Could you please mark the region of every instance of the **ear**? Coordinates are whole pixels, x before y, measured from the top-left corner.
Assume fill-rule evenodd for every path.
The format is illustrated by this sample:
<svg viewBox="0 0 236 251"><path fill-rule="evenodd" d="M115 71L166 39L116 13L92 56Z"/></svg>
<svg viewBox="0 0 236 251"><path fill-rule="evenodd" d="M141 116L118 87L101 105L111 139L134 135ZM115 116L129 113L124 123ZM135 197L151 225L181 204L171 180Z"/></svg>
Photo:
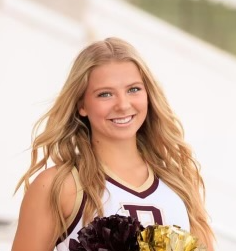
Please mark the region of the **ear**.
<svg viewBox="0 0 236 251"><path fill-rule="evenodd" d="M88 115L87 114L85 107L84 109L84 104L82 100L80 101L79 101L77 105L78 111L81 117L82 116L84 117Z"/></svg>
<svg viewBox="0 0 236 251"><path fill-rule="evenodd" d="M83 108L85 107L80 107L79 110L79 114L84 117L87 116L87 113L85 109Z"/></svg>

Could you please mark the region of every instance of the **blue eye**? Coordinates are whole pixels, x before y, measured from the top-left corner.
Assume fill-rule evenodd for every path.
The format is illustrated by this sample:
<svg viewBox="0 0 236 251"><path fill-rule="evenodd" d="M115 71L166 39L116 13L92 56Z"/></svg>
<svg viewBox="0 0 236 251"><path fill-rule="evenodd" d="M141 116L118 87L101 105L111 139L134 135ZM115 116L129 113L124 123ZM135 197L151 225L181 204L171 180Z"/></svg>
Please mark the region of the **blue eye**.
<svg viewBox="0 0 236 251"><path fill-rule="evenodd" d="M98 93L98 97L110 97L111 95L111 93L107 92L103 92L99 94Z"/></svg>
<svg viewBox="0 0 236 251"><path fill-rule="evenodd" d="M133 93L137 92L142 89L137 87L133 87L129 89L128 92L131 93L129 92Z"/></svg>

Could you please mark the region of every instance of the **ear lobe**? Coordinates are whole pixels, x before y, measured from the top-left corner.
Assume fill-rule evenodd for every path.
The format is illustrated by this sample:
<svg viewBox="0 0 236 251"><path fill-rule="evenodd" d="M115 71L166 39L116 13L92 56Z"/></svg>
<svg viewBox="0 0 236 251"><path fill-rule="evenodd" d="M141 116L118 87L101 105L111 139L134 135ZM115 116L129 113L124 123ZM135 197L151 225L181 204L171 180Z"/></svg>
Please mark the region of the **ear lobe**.
<svg viewBox="0 0 236 251"><path fill-rule="evenodd" d="M84 117L87 116L87 113L83 107L82 107L80 108L79 109L79 114Z"/></svg>

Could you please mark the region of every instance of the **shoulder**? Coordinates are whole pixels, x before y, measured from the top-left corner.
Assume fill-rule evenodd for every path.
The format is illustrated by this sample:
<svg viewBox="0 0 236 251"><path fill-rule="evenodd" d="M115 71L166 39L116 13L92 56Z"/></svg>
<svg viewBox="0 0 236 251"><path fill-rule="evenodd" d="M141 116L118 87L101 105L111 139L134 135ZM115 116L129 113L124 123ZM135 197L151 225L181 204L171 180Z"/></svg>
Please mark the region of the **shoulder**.
<svg viewBox="0 0 236 251"><path fill-rule="evenodd" d="M25 194L24 198L24 202L26 202L29 200L35 200L44 199L48 197L50 193L53 181L56 176L57 172L57 168L56 167L52 167L40 172L34 179L29 186Z"/></svg>
<svg viewBox="0 0 236 251"><path fill-rule="evenodd" d="M43 171L39 174L37 176L31 184L25 194L21 205L17 229L14 240L12 250L16 251L24 249L25 251L32 250L52 250L53 246L49 244L52 240L56 224L54 217L54 215L51 210L50 201L50 197L51 185L54 178L56 174L56 169L54 168Z"/></svg>
<svg viewBox="0 0 236 251"><path fill-rule="evenodd" d="M50 195L52 190L52 185L56 178L58 173L58 168L55 166L47 169L38 174L38 175L31 184L26 194L32 198L36 198L39 196L44 200L49 200ZM65 176L62 182L62 186L60 190L60 205L65 218L69 216L73 209L74 202L76 197L76 191L77 191L75 182L72 173L70 172L69 174Z"/></svg>
<svg viewBox="0 0 236 251"><path fill-rule="evenodd" d="M57 167L55 166L44 170L39 173L30 185L30 189L44 189L45 191L50 190L55 179L55 178L59 178L57 176L59 171ZM69 172L63 179L61 183L62 183L62 188L64 192L68 191L69 193L70 189L75 188L75 184L72 172Z"/></svg>
<svg viewBox="0 0 236 251"><path fill-rule="evenodd" d="M59 171L57 167L51 167L39 173L30 185L24 196L21 206L20 211L17 229L14 240L12 250L16 251L24 249L25 251L32 250L38 250L51 251L56 240L52 240L55 238L55 228L57 224L55 220L55 214L52 210L51 196L52 186ZM74 181L71 173L69 173L63 181L59 199L61 208L65 218L72 212L75 198L76 190Z"/></svg>
<svg viewBox="0 0 236 251"><path fill-rule="evenodd" d="M29 186L29 187L26 192L23 199L21 209L23 212L27 212L31 210L35 212L41 213L45 213L50 207L50 196L52 184L55 177L56 177L57 171L56 167L51 167L53 168L50 168L40 172L34 179Z"/></svg>
<svg viewBox="0 0 236 251"><path fill-rule="evenodd" d="M50 190L52 183L57 174L58 169L54 166L55 167L51 167L42 171L38 174L30 185L29 188L29 190L38 189L43 189L45 191Z"/></svg>

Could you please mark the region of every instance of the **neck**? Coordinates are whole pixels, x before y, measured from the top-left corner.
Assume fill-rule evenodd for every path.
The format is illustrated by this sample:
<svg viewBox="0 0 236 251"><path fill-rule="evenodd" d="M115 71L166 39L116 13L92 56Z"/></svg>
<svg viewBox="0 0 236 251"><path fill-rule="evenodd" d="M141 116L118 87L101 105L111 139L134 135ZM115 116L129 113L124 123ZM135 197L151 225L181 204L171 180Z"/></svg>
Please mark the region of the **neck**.
<svg viewBox="0 0 236 251"><path fill-rule="evenodd" d="M137 165L137 163L143 163L143 161L137 148L136 139L127 141L98 141L94 140L93 145L95 151L97 155L101 162L109 168L114 170L115 169L125 168L123 169L131 168Z"/></svg>

